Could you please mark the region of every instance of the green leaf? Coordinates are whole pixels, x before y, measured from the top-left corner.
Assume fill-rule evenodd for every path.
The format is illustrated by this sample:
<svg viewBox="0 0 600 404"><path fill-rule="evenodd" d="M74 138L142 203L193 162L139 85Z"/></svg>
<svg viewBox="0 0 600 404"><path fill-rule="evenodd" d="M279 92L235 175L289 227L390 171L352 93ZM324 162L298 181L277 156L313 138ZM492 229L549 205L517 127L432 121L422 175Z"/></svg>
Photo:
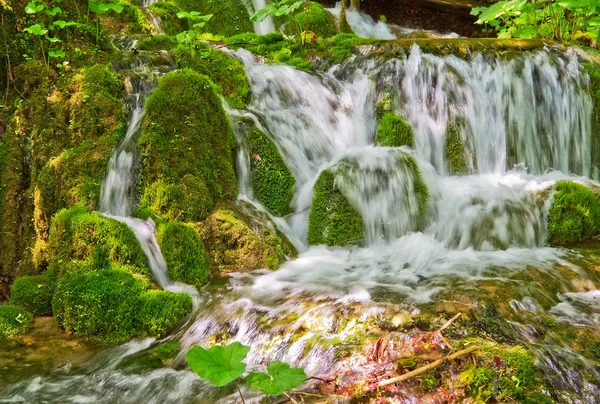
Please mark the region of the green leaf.
<svg viewBox="0 0 600 404"><path fill-rule="evenodd" d="M288 390L298 387L304 383L306 375L303 369L299 368L291 368L289 364L280 361L276 361L269 364L267 368L268 374L256 372L250 373L246 378L247 385L254 391L261 392L265 394L272 394L279 395Z"/></svg>
<svg viewBox="0 0 600 404"><path fill-rule="evenodd" d="M45 35L48 31L43 25L39 24L35 24L31 26L24 29L24 31L38 36Z"/></svg>
<svg viewBox="0 0 600 404"><path fill-rule="evenodd" d="M247 365L243 362L251 348L236 342L225 346L215 346L207 350L200 347L194 347L186 354L186 358L190 367L197 375L219 387L223 386L235 380L245 372Z"/></svg>
<svg viewBox="0 0 600 404"><path fill-rule="evenodd" d="M45 5L41 4L37 4L35 0L30 2L25 6L25 12L28 14L35 14L43 10Z"/></svg>
<svg viewBox="0 0 600 404"><path fill-rule="evenodd" d="M67 54L63 51L65 50L54 50L56 51L52 51L48 52L49 57L60 58L64 58L66 55Z"/></svg>
<svg viewBox="0 0 600 404"><path fill-rule="evenodd" d="M63 42L58 38L54 37L50 37L46 36L45 38L50 42L52 43L61 42Z"/></svg>
<svg viewBox="0 0 600 404"><path fill-rule="evenodd" d="M91 0L88 1L88 6L90 10L99 15L104 14L111 10L115 11L116 13L120 13L123 11L124 7L121 5L113 3L105 4L103 4L97 3Z"/></svg>
<svg viewBox="0 0 600 404"><path fill-rule="evenodd" d="M50 16L55 16L59 14L63 11L60 7L55 7L51 10L46 10L46 12L45 13Z"/></svg>
<svg viewBox="0 0 600 404"><path fill-rule="evenodd" d="M53 27L57 27L62 29L67 27L77 25L77 23L72 21L67 22L62 20L56 20L58 21L54 21L50 26L51 28Z"/></svg>

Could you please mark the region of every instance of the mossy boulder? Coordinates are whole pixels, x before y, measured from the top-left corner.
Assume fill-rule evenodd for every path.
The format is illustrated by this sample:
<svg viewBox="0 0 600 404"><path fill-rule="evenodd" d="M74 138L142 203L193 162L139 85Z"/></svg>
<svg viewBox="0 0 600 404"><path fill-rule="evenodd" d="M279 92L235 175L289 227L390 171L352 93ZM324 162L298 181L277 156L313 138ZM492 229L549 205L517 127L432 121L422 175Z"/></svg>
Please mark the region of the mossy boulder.
<svg viewBox="0 0 600 404"><path fill-rule="evenodd" d="M199 285L203 281L210 275L209 262L208 256L205 250L203 242L197 228L192 224L186 224L174 222L163 222L158 224L156 234L156 238L165 259L171 280L195 285Z"/></svg>
<svg viewBox="0 0 600 404"><path fill-rule="evenodd" d="M33 315L17 305L13 304L7 304L5 305L0 305L0 341L7 337L13 337L23 333L29 329L33 321Z"/></svg>
<svg viewBox="0 0 600 404"><path fill-rule="evenodd" d="M171 1L159 1L151 4L149 8L154 14L160 18L161 22L161 27L167 35L175 35L188 29L186 20L177 17L177 13L182 11L176 3Z"/></svg>
<svg viewBox="0 0 600 404"><path fill-rule="evenodd" d="M254 32L254 26L250 20L250 16L247 8L242 0L176 0L176 4L185 11L198 11L201 15L213 14L213 16L204 28L205 31L214 34L229 36L247 32Z"/></svg>
<svg viewBox="0 0 600 404"><path fill-rule="evenodd" d="M36 315L52 315L52 298L54 293L56 281L56 275L54 271L48 269L44 274L35 276L25 276L15 279L11 288L11 302L23 308Z"/></svg>
<svg viewBox="0 0 600 404"><path fill-rule="evenodd" d="M51 268L56 268L59 277L72 270L77 269L82 265L94 269L108 268L112 265L117 264L128 267L132 272L149 275L149 270L146 263L146 258L134 234L126 224L88 211L81 207L75 207L68 210L62 210L53 218L48 245L48 255Z"/></svg>
<svg viewBox="0 0 600 404"><path fill-rule="evenodd" d="M177 294L162 290L151 290L140 295L140 310L137 317L137 334L144 335L162 337L166 336L181 320L184 317L191 313L193 307L190 295L179 293Z"/></svg>
<svg viewBox="0 0 600 404"><path fill-rule="evenodd" d="M338 31L337 23L335 17L319 3L315 2L310 2L310 8L308 14L308 30L314 32L319 37L327 38L336 35ZM296 21L302 29L303 32L306 28L306 12L303 11L296 16Z"/></svg>
<svg viewBox="0 0 600 404"><path fill-rule="evenodd" d="M308 245L314 245L323 244L331 246L341 246L353 244L362 244L364 239L364 234L362 217L349 202L336 185L335 180L335 176L331 169L327 169L321 173L314 187L314 193L312 205L309 217L308 238Z"/></svg>
<svg viewBox="0 0 600 404"><path fill-rule="evenodd" d="M461 136L461 129L458 123L453 122L448 124L446 131L445 157L448 171L451 175L467 174L468 170L465 153L465 146Z"/></svg>
<svg viewBox="0 0 600 404"><path fill-rule="evenodd" d="M295 179L280 154L274 142L261 131L255 128L249 133L247 138L252 182L252 186L256 199L269 209L270 212L276 215L281 216L288 214L290 210L289 206L292 199L295 185Z"/></svg>
<svg viewBox="0 0 600 404"><path fill-rule="evenodd" d="M413 147L414 145L413 133L412 128L402 117L390 112L384 114L379 124L379 125L376 137L376 143L381 146L394 147L406 146Z"/></svg>
<svg viewBox="0 0 600 404"><path fill-rule="evenodd" d="M273 270L286 260L286 256L295 256L296 252L294 248L284 236L278 232L272 222L264 217L258 217L259 213L253 211L254 218L240 208L232 207L215 210L207 219L202 228L202 234L210 257L211 265L215 274L264 268Z"/></svg>
<svg viewBox="0 0 600 404"><path fill-rule="evenodd" d="M139 143L141 150L141 171L140 182L141 196L140 209L148 209L159 218L189 222L202 221L218 200L234 198L237 194L237 182L234 170L234 140L227 116L223 110L215 85L208 78L189 69L185 69L164 75L146 103L146 119Z"/></svg>
<svg viewBox="0 0 600 404"><path fill-rule="evenodd" d="M589 188L583 185L568 181L560 181L553 188L552 202L548 214L548 242L552 245L564 245L583 241L600 233L600 199L596 191Z"/></svg>
<svg viewBox="0 0 600 404"><path fill-rule="evenodd" d="M244 68L241 62L225 52L213 48L208 46L202 46L200 52L195 53L193 57L187 49L179 48L175 51L178 64L180 68L189 68L197 72L210 78L220 89L227 102L231 107L239 109L245 108L250 96L250 85L246 76Z"/></svg>

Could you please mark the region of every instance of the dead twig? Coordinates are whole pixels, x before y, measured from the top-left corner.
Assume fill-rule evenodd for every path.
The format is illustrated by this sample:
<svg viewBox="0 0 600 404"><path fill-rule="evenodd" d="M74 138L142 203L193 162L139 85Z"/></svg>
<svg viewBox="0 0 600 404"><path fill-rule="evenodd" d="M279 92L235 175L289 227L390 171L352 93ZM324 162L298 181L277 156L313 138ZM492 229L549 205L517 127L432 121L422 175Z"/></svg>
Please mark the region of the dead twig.
<svg viewBox="0 0 600 404"><path fill-rule="evenodd" d="M392 384L399 383L420 375L428 371L436 368L446 361L449 360L453 360L469 354L480 349L480 346L472 346L463 350L462 350L426 365L400 376L385 380L379 383L377 387L383 387Z"/></svg>
<svg viewBox="0 0 600 404"><path fill-rule="evenodd" d="M454 317L447 321L437 332L441 333L441 331L442 331L450 326L456 320L463 314L461 313L457 313Z"/></svg>

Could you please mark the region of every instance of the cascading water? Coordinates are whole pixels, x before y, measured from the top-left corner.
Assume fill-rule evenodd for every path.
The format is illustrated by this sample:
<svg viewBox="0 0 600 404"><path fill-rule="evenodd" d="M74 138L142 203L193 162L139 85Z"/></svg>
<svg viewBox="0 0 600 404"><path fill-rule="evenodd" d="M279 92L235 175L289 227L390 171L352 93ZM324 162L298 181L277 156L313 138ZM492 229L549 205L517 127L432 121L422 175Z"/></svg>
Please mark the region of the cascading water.
<svg viewBox="0 0 600 404"><path fill-rule="evenodd" d="M269 15L263 21L254 23L255 33L258 35L264 35L270 33L275 32L275 25L273 17ZM262 9L266 6L267 2L266 0L252 0L252 4L253 8L252 12L256 12Z"/></svg>
<svg viewBox="0 0 600 404"><path fill-rule="evenodd" d="M586 91L588 78L573 52L561 53L545 50L508 59L478 55L471 60L428 55L415 46L405 57L379 60L368 56L352 58L326 72L312 75L283 65L262 65L246 50L234 53L242 60L254 95L245 112L227 108L238 143L238 172L241 199L254 199L245 140L246 127L255 125L273 139L298 183L290 216L273 219L300 247L301 255L274 272L261 271L231 275L226 286L212 285L206 291L208 298L190 326L177 334L184 348L174 364L182 364L185 351L195 345L209 346L216 340L239 341L252 347L247 362L252 371L275 359L304 367L310 376L334 374L340 370L339 356L347 349L361 350L356 341L380 320L408 318L461 290L481 295L480 282L494 282L484 293L517 284L520 297L511 301L511 322L536 344L529 314L553 316L567 323L600 327L599 318L589 314L597 305L595 290L571 292L572 283L559 274L569 270L585 280L585 272L575 263L580 258L566 250L544 247L549 198L543 192L561 179L588 182L593 169L591 158L591 101ZM161 402L192 402L200 397L208 403L236 403L239 399L229 391L213 389L188 371L165 368L137 372L110 366L68 375L52 375L10 385L1 394L21 401L67 401L76 396L78 401ZM314 185L321 171L334 170L337 185L362 217L365 231L365 247L335 248L305 245ZM538 349L540 366L557 377L553 385L562 403L594 403L600 392L595 384L600 378L588 359L577 356L566 346ZM402 114L414 129L414 147L386 148L374 145L378 108ZM451 175L446 147L450 127L457 126L465 164L463 175ZM413 193L418 185L414 172L398 162L414 156L430 196L423 208ZM530 271L538 275L531 284L547 278L563 289L557 297L520 279ZM129 149L122 144L111 158L111 170L125 170L136 157L118 156ZM114 181L109 171L106 182L124 188L118 192L102 190L129 203L127 185L136 181ZM151 223L139 222L146 233L136 232L140 239L152 239ZM249 402L259 402L261 397L244 390ZM586 368L585 377L572 368ZM545 309L534 301L546 301Z"/></svg>

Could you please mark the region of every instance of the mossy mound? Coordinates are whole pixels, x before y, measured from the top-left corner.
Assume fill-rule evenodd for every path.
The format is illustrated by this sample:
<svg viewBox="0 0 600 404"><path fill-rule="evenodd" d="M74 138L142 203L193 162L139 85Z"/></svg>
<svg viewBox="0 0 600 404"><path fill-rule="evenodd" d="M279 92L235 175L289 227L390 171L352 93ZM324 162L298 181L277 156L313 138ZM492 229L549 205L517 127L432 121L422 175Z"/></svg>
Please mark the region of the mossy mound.
<svg viewBox="0 0 600 404"><path fill-rule="evenodd" d="M146 263L146 258L134 234L126 224L108 218L96 213L92 213L79 206L68 210L62 210L53 218L48 245L48 260L51 267L58 269L58 276L62 277L65 273L82 266L97 269L109 268L113 263L128 267L132 271L142 274L148 275L149 271Z"/></svg>
<svg viewBox="0 0 600 404"><path fill-rule="evenodd" d="M203 220L217 200L234 198L237 194L237 181L235 176L233 151L235 143L228 119L224 112L215 86L208 78L189 69L184 69L164 76L146 103L146 122L138 144L142 150L140 183L141 195L140 209L150 209L153 214L164 219L194 222Z"/></svg>
<svg viewBox="0 0 600 404"><path fill-rule="evenodd" d="M202 233L205 244L210 255L211 264L215 274L264 268L273 270L278 268L280 264L284 262L287 256L295 256L296 252L293 246L274 227L272 223L266 223L264 218L252 218L237 209L218 209L211 214L203 225Z"/></svg>
<svg viewBox="0 0 600 404"><path fill-rule="evenodd" d="M201 51L192 56L189 51L181 48L177 48L176 54L178 65L182 68L189 68L210 78L222 91L222 93L229 105L234 108L241 109L245 108L250 96L250 85L246 76L244 68L241 62L222 51L203 45Z"/></svg>
<svg viewBox="0 0 600 404"><path fill-rule="evenodd" d="M219 35L230 36L247 32L254 32L254 28L247 9L242 0L176 0L176 4L186 11L198 11L201 15L213 14L212 18L205 26L204 31Z"/></svg>
<svg viewBox="0 0 600 404"><path fill-rule="evenodd" d="M54 293L56 281L56 275L54 271L50 270L41 275L33 276L25 276L15 279L11 288L11 302L27 310L36 315L52 315L52 298Z"/></svg>
<svg viewBox="0 0 600 404"><path fill-rule="evenodd" d="M9 304L5 305L0 305L0 340L1 340L7 337L14 337L26 331L30 328L33 321L33 317L31 313L28 312L24 309L14 304Z"/></svg>
<svg viewBox="0 0 600 404"><path fill-rule="evenodd" d="M319 3L313 2L311 0L308 16L308 30L313 32L319 37L328 38L333 36L338 33L337 25L335 17ZM306 30L306 12L304 10L296 16L296 21L302 29L303 31Z"/></svg>
<svg viewBox="0 0 600 404"><path fill-rule="evenodd" d="M182 11L176 3L171 1L161 1L151 4L149 8L152 12L160 18L161 22L161 27L167 35L175 35L187 29L187 24L185 19L181 19L176 16L178 12Z"/></svg>
<svg viewBox="0 0 600 404"><path fill-rule="evenodd" d="M448 172L452 175L466 174L468 170L465 154L465 146L461 136L461 127L456 123L449 123L447 127L446 134L445 157L447 164Z"/></svg>
<svg viewBox="0 0 600 404"><path fill-rule="evenodd" d="M185 294L175 294L168 291L158 290L151 290L140 295L140 310L136 321L138 322L137 329L138 334L159 337L163 337L179 323L181 319L191 313L193 307L191 297Z"/></svg>
<svg viewBox="0 0 600 404"><path fill-rule="evenodd" d="M182 318L190 313L192 308L191 298L186 295L177 295L167 291L146 291L149 285L147 279L139 275L133 275L127 270L116 266L98 271L77 271L66 274L58 283L53 300L53 311L57 323L69 333L87 337L97 342L108 345L124 342L136 335L144 335L163 336L175 326Z"/></svg>
<svg viewBox="0 0 600 404"><path fill-rule="evenodd" d="M176 38L170 35L158 35L156 36L152 36L143 40L141 40L137 47L138 50L149 51L170 50L178 45ZM163 4L165 3L160 2L159 3L155 3L152 5Z"/></svg>
<svg viewBox="0 0 600 404"><path fill-rule="evenodd" d="M200 235L195 225L169 222L163 222L158 225L156 233L156 238L165 259L171 280L195 285L199 284L207 278L210 274L208 258Z"/></svg>
<svg viewBox="0 0 600 404"><path fill-rule="evenodd" d="M564 245L583 241L600 233L600 199L597 193L582 185L572 182L565 181L556 183L553 189L553 197L548 216L548 242L552 245Z"/></svg>
<svg viewBox="0 0 600 404"><path fill-rule="evenodd" d="M394 147L406 146L413 147L414 145L413 134L412 127L401 117L393 113L385 113L380 121L376 137L377 144L381 146Z"/></svg>
<svg viewBox="0 0 600 404"><path fill-rule="evenodd" d="M255 197L274 214L280 216L287 215L290 211L289 205L292 199L295 183L295 179L280 154L274 142L261 131L255 128L249 133L247 138L253 189Z"/></svg>
<svg viewBox="0 0 600 404"><path fill-rule="evenodd" d="M308 240L308 245L314 245L323 244L331 246L342 246L352 244L362 244L364 237L363 223L360 215L350 204L346 198L337 187L335 183L335 176L329 168L321 173L314 187L314 193L311 211L309 217Z"/></svg>

